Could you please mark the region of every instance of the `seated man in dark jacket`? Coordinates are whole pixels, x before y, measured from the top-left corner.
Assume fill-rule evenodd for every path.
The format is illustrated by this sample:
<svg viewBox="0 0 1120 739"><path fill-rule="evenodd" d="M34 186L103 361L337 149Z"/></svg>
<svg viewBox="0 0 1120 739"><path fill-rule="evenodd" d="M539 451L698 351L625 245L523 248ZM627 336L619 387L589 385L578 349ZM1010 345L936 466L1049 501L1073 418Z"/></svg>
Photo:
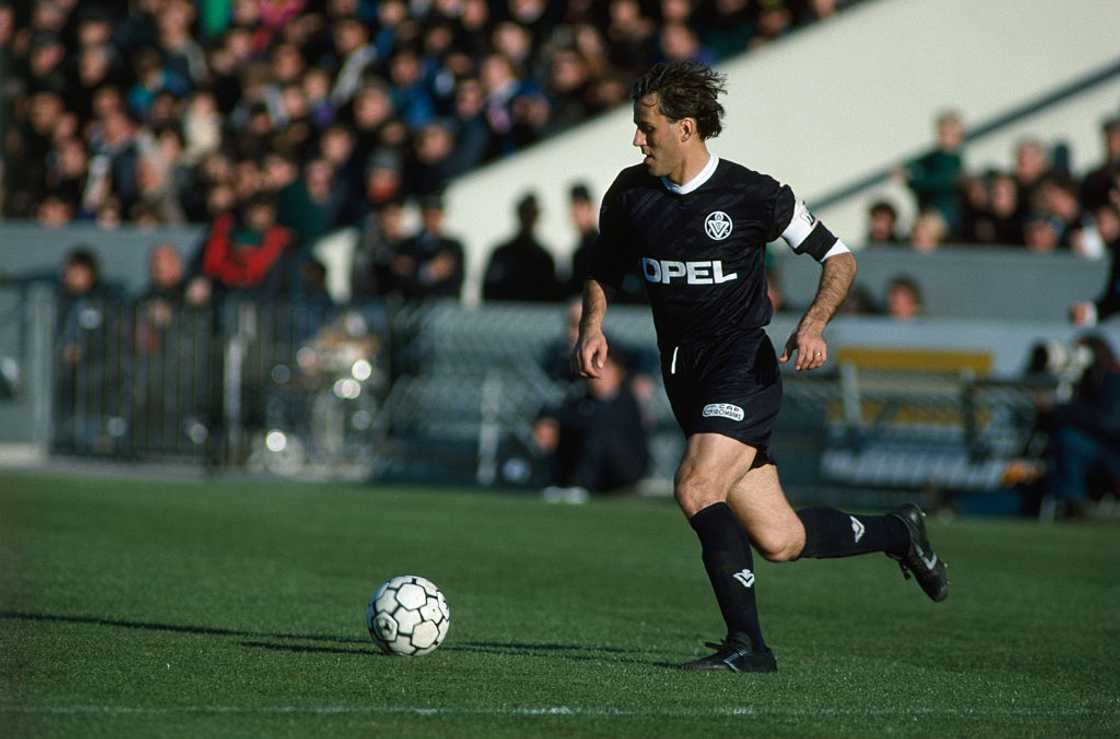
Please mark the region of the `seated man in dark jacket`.
<svg viewBox="0 0 1120 739"><path fill-rule="evenodd" d="M582 391L570 397L558 406L543 410L532 428L537 447L549 456L552 467L552 486L545 491L546 498L582 503L590 493L609 492L634 485L645 475L650 459L646 429L641 407L628 382L625 359L615 350L608 358L600 378L587 380Z"/></svg>
<svg viewBox="0 0 1120 739"><path fill-rule="evenodd" d="M1091 349L1093 359L1077 386L1072 401L1055 406L1044 420L1051 438L1048 462L1048 486L1050 495L1071 515L1083 513L1090 499L1090 483L1098 475L1103 475L1113 487L1120 484L1120 367L1108 343L1100 335L1087 335L1076 342Z"/></svg>

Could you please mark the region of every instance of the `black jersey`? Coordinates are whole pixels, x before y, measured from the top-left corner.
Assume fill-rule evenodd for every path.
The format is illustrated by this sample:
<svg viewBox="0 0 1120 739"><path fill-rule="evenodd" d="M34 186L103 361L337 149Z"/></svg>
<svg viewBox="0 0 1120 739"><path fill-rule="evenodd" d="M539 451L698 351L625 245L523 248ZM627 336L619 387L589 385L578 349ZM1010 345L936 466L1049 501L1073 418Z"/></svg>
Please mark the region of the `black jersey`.
<svg viewBox="0 0 1120 739"><path fill-rule="evenodd" d="M820 260L837 241L795 198L789 187L766 175L714 157L697 179L700 186L679 188L649 174L643 164L623 170L605 195L600 215L600 235L595 247L594 278L616 289L626 273L635 269L644 279L661 348L710 341L738 333L759 330L769 322L773 311L767 295L764 261L766 245L784 234L798 253L810 253ZM799 217L798 229L791 223Z"/></svg>

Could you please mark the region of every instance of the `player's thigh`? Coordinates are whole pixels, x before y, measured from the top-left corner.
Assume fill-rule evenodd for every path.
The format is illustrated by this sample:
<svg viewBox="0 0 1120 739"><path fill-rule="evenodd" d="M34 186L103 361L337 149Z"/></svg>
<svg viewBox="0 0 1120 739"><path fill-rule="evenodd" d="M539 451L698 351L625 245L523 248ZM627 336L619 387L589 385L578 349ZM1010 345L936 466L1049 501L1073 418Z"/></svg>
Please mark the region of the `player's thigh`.
<svg viewBox="0 0 1120 739"><path fill-rule="evenodd" d="M678 468L675 480L675 492L678 502L686 516L690 517L703 508L718 502L726 501L733 487L749 470L754 459L756 449L730 437L713 433L697 433L689 436L684 456Z"/></svg>
<svg viewBox="0 0 1120 739"><path fill-rule="evenodd" d="M795 559L804 548L805 536L804 526L788 501L781 486L775 465L766 464L750 470L735 484L728 498L728 502L745 528L752 543L765 558L772 561L784 561Z"/></svg>

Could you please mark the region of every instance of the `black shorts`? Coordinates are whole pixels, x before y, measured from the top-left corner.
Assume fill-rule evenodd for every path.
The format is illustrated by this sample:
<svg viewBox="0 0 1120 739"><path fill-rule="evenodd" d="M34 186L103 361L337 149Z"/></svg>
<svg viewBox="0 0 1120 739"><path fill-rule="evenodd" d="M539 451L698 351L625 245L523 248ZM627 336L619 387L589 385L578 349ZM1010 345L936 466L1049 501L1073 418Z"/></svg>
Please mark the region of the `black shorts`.
<svg viewBox="0 0 1120 739"><path fill-rule="evenodd" d="M698 433L716 433L733 438L758 449L755 467L769 462L768 449L774 423L780 410L782 387L775 351L766 333L761 330L732 336L710 344L667 347L662 351L662 372L665 386L674 414L686 437Z"/></svg>

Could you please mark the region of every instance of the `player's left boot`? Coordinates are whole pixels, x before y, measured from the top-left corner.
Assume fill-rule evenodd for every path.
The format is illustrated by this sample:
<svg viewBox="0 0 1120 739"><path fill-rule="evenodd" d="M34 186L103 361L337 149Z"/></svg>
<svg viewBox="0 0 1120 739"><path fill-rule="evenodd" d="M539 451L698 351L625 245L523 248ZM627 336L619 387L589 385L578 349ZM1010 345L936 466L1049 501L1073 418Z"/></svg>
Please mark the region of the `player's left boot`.
<svg viewBox="0 0 1120 739"><path fill-rule="evenodd" d="M946 572L946 565L933 549L929 541L925 525L925 514L916 504L907 504L889 514L898 519L906 526L910 540L908 550L905 556L887 555L898 561L904 577L908 579L913 575L924 592L935 602L943 601L947 597L949 583Z"/></svg>
<svg viewBox="0 0 1120 739"><path fill-rule="evenodd" d="M722 671L764 673L777 671L776 660L772 651L768 649L764 652L754 652L750 646L731 640L720 643L707 642L706 646L717 650L714 654L682 664L682 669L692 671Z"/></svg>

